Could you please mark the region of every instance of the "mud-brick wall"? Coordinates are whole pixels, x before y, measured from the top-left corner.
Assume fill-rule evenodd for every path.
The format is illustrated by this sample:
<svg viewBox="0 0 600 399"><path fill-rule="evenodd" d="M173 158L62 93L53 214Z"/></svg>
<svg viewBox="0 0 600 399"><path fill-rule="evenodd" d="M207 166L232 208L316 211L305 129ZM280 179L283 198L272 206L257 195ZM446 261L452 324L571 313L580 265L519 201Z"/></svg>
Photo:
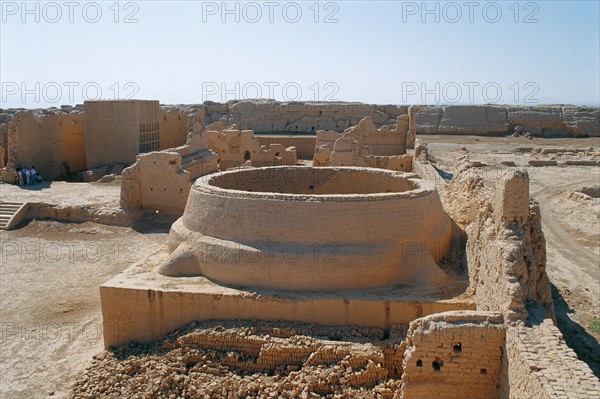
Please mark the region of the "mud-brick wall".
<svg viewBox="0 0 600 399"><path fill-rule="evenodd" d="M477 398L497 398L500 375L502 368L502 355L505 333L502 317L499 313L467 311L455 311L435 314L418 319L411 323L407 335L407 344L403 359L402 398L438 398L442 399Z"/></svg>
<svg viewBox="0 0 600 399"><path fill-rule="evenodd" d="M160 134L160 149L162 150L179 147L186 143L188 132L188 115L194 111L187 109L174 108L168 109L162 109L161 107L159 124Z"/></svg>
<svg viewBox="0 0 600 399"><path fill-rule="evenodd" d="M551 319L535 320L532 327L527 327L523 325L510 327L506 334L506 344L503 359L503 370L500 382L500 398L535 398L544 399L548 398L583 399L600 397L600 381L595 376L587 364L579 360L573 350L567 346L562 335Z"/></svg>
<svg viewBox="0 0 600 399"><path fill-rule="evenodd" d="M159 102L154 100L130 100L108 101L101 100L97 101L85 101L86 126L85 131L85 148L87 164L87 170L106 165L117 163L133 164L136 160L137 153L159 150L160 144L159 124L160 118Z"/></svg>
<svg viewBox="0 0 600 399"><path fill-rule="evenodd" d="M9 178L14 175L14 169L19 166L35 166L37 171L47 180L65 177L70 173L74 173L84 169L86 164L85 140L84 135L84 118L83 113L73 114L48 114L41 116L36 116L30 111L17 112L8 125L7 140L7 174Z"/></svg>
<svg viewBox="0 0 600 399"><path fill-rule="evenodd" d="M125 208L141 208L149 210L156 210L175 213L180 213L184 209L191 186L189 173L181 168L181 155L175 152L154 152L152 153L139 155L135 164L123 171L123 179L121 187L121 206Z"/></svg>
<svg viewBox="0 0 600 399"><path fill-rule="evenodd" d="M469 264L469 275L471 287L479 310L503 312L510 321L527 318L528 313L526 307L527 300L544 306L548 316L553 317L550 283L545 270L546 255L545 242L542 230L539 206L529 198L529 178L526 171L508 170L500 177L491 200L485 204L479 216L467 229L467 257Z"/></svg>
<svg viewBox="0 0 600 399"><path fill-rule="evenodd" d="M452 105L446 106L414 105L409 108L411 123L411 130L417 134L458 134L481 135L501 135L514 132L515 126L521 126L524 132L528 132L535 136L544 137L600 137L600 107L580 107L569 105L543 105L531 107L523 106L491 105Z"/></svg>

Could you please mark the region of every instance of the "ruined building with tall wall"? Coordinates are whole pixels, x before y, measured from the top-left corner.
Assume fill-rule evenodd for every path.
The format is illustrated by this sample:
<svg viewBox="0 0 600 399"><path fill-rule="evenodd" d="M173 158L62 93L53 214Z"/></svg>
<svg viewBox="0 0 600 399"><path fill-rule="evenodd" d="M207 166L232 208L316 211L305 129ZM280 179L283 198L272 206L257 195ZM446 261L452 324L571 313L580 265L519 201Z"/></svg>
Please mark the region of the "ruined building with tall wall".
<svg viewBox="0 0 600 399"><path fill-rule="evenodd" d="M204 126L219 123L226 127L234 125L241 130L253 130L261 145L279 144L285 147L295 146L298 158L313 159L318 130L341 132L355 125L365 117L370 117L377 128L387 125L393 126L398 118L407 115L410 121L409 131L419 134L457 134L500 135L512 133L517 125L534 136L547 137L591 137L599 135L600 111L597 107L579 107L567 105L543 105L532 107L491 105L445 106L415 106L373 105L358 103L279 102L266 100L250 101L232 101L225 104L209 102L196 105L159 107L156 102L128 100L124 101L88 101L87 106L67 107L44 110L0 110L0 150L3 154L3 181L11 181L16 167L35 165L47 179L73 178L77 173L114 162L123 162L125 167L135 162L135 154L178 147L187 142L187 118L192 113L199 112ZM86 130L86 109L91 114L99 116L110 108L116 111L109 117L117 119L92 122ZM103 130L110 129L106 137L118 138L123 147L116 148L96 135ZM112 129L110 123L123 122Z"/></svg>
<svg viewBox="0 0 600 399"><path fill-rule="evenodd" d="M119 101L85 101L85 146L87 169L92 169L104 165L117 163L130 164L135 162L137 154L160 150L160 132L159 125L160 113L159 102L151 100L123 100Z"/></svg>

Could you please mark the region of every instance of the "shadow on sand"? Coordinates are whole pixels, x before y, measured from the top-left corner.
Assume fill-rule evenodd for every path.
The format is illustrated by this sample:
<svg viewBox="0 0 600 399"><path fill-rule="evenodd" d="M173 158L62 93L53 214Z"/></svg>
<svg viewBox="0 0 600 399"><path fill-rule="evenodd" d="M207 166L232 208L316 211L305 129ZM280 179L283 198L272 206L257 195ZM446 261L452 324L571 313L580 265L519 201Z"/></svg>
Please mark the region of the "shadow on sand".
<svg viewBox="0 0 600 399"><path fill-rule="evenodd" d="M31 191L37 191L50 188L52 183L53 182L42 181L42 182L30 185L17 186L21 189Z"/></svg>
<svg viewBox="0 0 600 399"><path fill-rule="evenodd" d="M589 365L596 377L600 378L600 345L596 338L591 335L581 326L572 320L569 316L573 311L566 302L554 284L551 285L552 293L557 323L558 327L562 333L568 346L574 350L580 360L584 361Z"/></svg>

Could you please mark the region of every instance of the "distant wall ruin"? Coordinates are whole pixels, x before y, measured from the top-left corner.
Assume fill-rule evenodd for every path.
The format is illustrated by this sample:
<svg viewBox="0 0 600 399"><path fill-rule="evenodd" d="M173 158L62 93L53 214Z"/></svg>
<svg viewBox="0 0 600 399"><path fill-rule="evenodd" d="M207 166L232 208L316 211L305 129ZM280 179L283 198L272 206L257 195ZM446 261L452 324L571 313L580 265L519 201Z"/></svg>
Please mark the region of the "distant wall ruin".
<svg viewBox="0 0 600 399"><path fill-rule="evenodd" d="M207 125L219 121L228 125L235 124L241 129L252 129L258 134L270 133L307 134L315 134L319 130L330 130L341 132L351 126L358 124L359 120L370 116L378 127L387 124L394 124L397 117L408 113L412 122L409 130L414 134L449 134L500 135L512 133L516 126L521 126L524 132L530 132L533 136L554 137L558 136L571 137L600 137L600 108L568 105L511 106L507 105L450 105L444 106L422 105L403 106L353 103L284 102L261 100L257 101L231 101L224 104L205 101L203 105L206 114L205 121Z"/></svg>
<svg viewBox="0 0 600 399"><path fill-rule="evenodd" d="M176 107L163 107L160 112L160 120L159 125L160 135L160 148L161 150L178 147L186 143L188 131L188 117L193 111L189 109L183 109Z"/></svg>
<svg viewBox="0 0 600 399"><path fill-rule="evenodd" d="M85 101L86 126L85 131L85 148L87 163L87 169L92 169L106 164L119 163L131 164L136 161L137 154L147 152L160 150L160 137L159 130L160 110L158 101L150 100L125 100L121 101Z"/></svg>
<svg viewBox="0 0 600 399"><path fill-rule="evenodd" d="M334 131L318 131L313 161L313 166L356 166L381 168L407 172L412 170L412 156L407 154L407 149L413 147L415 141L408 138L408 115L398 116L394 127L385 125L378 129L370 117L363 118L358 124L347 129L342 134Z"/></svg>
<svg viewBox="0 0 600 399"><path fill-rule="evenodd" d="M397 117L408 113L408 106L380 105L371 105L362 103L294 102L283 102L262 100L258 101L233 101L225 104L210 102L204 102L206 125L221 121L227 126L235 124L241 130L253 130L257 133L296 133L314 134L319 130L332 130L340 132L356 124L363 118L369 116L379 126L386 124L394 124Z"/></svg>
<svg viewBox="0 0 600 399"><path fill-rule="evenodd" d="M25 167L34 166L44 179L54 179L68 176L75 171L83 169L86 164L85 142L84 135L84 117L82 113L70 114L49 114L38 116L29 111L16 112L6 127L7 153L6 164L5 181L13 182L15 169L20 166Z"/></svg>
<svg viewBox="0 0 600 399"><path fill-rule="evenodd" d="M287 148L288 147L292 146L296 147L297 159L312 160L314 155L316 140L316 136L312 135L259 135L255 134L255 138L258 139L261 145L269 146L271 144L279 144Z"/></svg>
<svg viewBox="0 0 600 399"><path fill-rule="evenodd" d="M513 133L518 126L520 131L535 136L600 137L600 108L565 105L542 105L533 107L498 105L455 105L445 106L415 105L411 106L375 105L356 103L281 102L265 100L249 101L231 101L224 104L209 102L202 104L158 107L157 101L126 100L94 102L111 108L112 122L103 116L109 114L95 114L88 103L88 118L81 105L30 111L14 109L0 110L0 145L4 150L4 161L7 167L2 179L10 182L17 165L34 164L46 179L69 178L84 170L117 163L132 164L139 153L183 146L188 138L187 117L193 113L197 114L203 126L218 123L224 126L237 125L240 130L253 129L261 145L279 144L285 147L295 146L298 158L312 160L317 130L340 132L359 123L362 118L370 117L377 128L395 124L398 117L408 116L408 149L416 134L444 134L503 135ZM133 109L143 103L152 109L146 115ZM92 119L100 117L101 125L92 122L83 124L91 115ZM19 115L19 119L9 133L9 123ZM86 129L91 138L85 138Z"/></svg>
<svg viewBox="0 0 600 399"><path fill-rule="evenodd" d="M256 138L252 130L237 130L235 126L221 130L211 130L209 125L206 135L208 143L208 147L219 156L219 165L221 170L225 170L233 167L238 167L249 161L254 167L285 165L295 165L297 161L296 148L292 146L286 147L280 144L269 144L269 146L265 146Z"/></svg>
<svg viewBox="0 0 600 399"><path fill-rule="evenodd" d="M521 126L524 132L530 132L532 136L549 137L600 137L600 107L580 107L569 105L542 105L533 107L496 105L453 105L447 106L413 105L408 109L411 121L411 130L418 134L459 134L482 135L502 135L513 132L515 126Z"/></svg>

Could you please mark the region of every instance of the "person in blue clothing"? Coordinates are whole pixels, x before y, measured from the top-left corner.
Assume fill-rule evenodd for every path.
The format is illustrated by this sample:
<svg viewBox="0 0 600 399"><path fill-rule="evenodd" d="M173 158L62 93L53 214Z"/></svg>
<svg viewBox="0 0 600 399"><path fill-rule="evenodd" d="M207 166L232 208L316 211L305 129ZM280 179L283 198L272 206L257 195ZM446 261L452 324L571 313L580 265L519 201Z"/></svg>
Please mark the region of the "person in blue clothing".
<svg viewBox="0 0 600 399"><path fill-rule="evenodd" d="M35 185L37 182L37 174L34 166L32 166L30 170L30 184L31 184Z"/></svg>

